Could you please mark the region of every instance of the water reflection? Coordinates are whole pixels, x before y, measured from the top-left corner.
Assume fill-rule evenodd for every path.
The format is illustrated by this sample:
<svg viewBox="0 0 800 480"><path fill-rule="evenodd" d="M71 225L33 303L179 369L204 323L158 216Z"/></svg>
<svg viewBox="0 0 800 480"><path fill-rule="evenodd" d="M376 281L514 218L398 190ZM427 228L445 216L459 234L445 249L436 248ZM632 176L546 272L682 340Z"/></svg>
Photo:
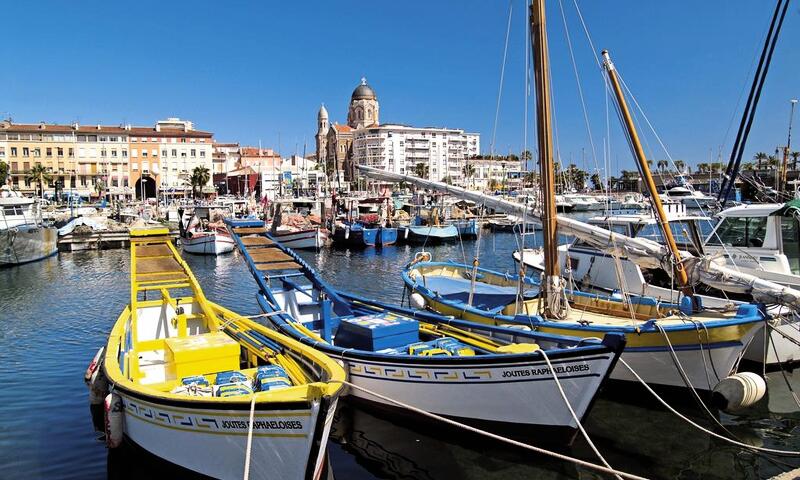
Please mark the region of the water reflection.
<svg viewBox="0 0 800 480"><path fill-rule="evenodd" d="M0 478L142 478L171 474L184 479L189 472L167 464L133 446L109 453L93 431L82 375L93 352L106 341L108 331L129 299L129 250L67 253L28 265L0 270L0 427ZM597 474L514 448L442 429L437 425L420 425L398 420L342 400L329 444L330 474L338 478L598 478ZM597 400L586 427L613 467L654 478L766 478L800 464L800 459L770 460L708 438L649 401L644 407L645 392L627 393ZM399 271L420 248L396 246L377 250L327 250L301 253L335 287L397 303L403 294ZM800 449L800 413L779 371L769 374L767 399L740 415L720 415L720 420L743 440L768 447L795 450ZM184 256L210 299L244 314L258 313L255 284L238 253L218 257ZM474 241L425 248L438 260L471 261L479 244L481 265L503 271L514 271L511 254L517 246L512 235L500 233ZM588 446L579 441L565 453L594 461ZM689 405L680 406L705 426L712 424ZM800 375L789 372L788 379L793 388L800 391Z"/></svg>

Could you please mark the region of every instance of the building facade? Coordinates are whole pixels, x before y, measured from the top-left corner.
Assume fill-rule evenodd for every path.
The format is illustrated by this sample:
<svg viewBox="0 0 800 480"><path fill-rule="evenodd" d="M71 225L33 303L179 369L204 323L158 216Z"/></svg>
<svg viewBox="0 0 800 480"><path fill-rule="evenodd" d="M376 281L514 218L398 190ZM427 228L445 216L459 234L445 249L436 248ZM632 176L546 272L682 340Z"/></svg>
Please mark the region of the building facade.
<svg viewBox="0 0 800 480"><path fill-rule="evenodd" d="M367 83L364 77L360 83L353 91L348 108L348 120L346 125L330 124L327 110L323 104L318 112L317 121L316 150L318 162L324 162L326 174L331 182L336 185L351 181L355 178L352 147L353 143L353 135L356 130L379 125L380 108L376 93Z"/></svg>
<svg viewBox="0 0 800 480"><path fill-rule="evenodd" d="M0 122L0 160L10 164L10 185L25 194L33 194L38 186L28 179L28 172L37 164L43 166L51 179L44 187L44 194L53 195L57 189L83 196L93 196L107 193L115 197L138 196L154 197L157 189L178 189L182 192L186 187L191 170L199 164L211 169L211 155L212 133L194 130L192 123L175 119L167 119L156 123L154 127L115 126L101 125L20 124L9 121Z"/></svg>
<svg viewBox="0 0 800 480"><path fill-rule="evenodd" d="M420 128L401 125L385 124L380 126L356 130L353 135L353 158L355 164L364 165L399 174L421 175L430 180L444 181L457 185L465 185L464 176L464 169L468 159L478 155L480 151L480 134L466 133L462 130L439 128Z"/></svg>

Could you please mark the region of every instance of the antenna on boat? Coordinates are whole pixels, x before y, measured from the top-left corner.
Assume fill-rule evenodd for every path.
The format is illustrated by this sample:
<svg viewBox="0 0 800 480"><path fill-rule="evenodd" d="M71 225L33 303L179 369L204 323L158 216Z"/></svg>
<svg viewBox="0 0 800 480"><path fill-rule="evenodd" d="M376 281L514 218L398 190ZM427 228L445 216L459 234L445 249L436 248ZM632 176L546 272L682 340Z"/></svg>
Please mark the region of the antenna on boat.
<svg viewBox="0 0 800 480"><path fill-rule="evenodd" d="M549 56L546 28L544 0L540 0L530 4L530 37L533 59L537 128L537 135L542 195L542 222L543 228L544 278L541 286L544 305L540 307L546 317L561 318L568 305L563 296L564 290L559 270L558 255L557 219L555 203L555 177L553 165L553 153Z"/></svg>
<svg viewBox="0 0 800 480"><path fill-rule="evenodd" d="M676 243L654 181L642 146L624 97L616 71L607 50L603 50L602 55L604 60L603 64L611 84L617 103L619 113L633 154L638 163L645 184L649 192L653 208L656 214L656 218L674 262L674 271L673 275L677 280L683 294L689 297L693 297L693 290L689 285L688 276L681 260L681 256Z"/></svg>

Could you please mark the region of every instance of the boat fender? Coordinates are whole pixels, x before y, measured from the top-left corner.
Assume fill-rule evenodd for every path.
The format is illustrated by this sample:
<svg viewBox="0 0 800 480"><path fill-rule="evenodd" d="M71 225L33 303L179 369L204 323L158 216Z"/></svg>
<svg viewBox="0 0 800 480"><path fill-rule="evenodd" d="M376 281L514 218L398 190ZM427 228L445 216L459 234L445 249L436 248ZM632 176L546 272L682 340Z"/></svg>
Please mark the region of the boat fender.
<svg viewBox="0 0 800 480"><path fill-rule="evenodd" d="M404 240L408 239L410 229L409 228L405 228L404 231Z"/></svg>
<svg viewBox="0 0 800 480"><path fill-rule="evenodd" d="M85 373L84 377L84 381L87 385L90 385L92 378L96 376L96 372L99 370L102 360L105 347L101 347L97 352L90 363Z"/></svg>
<svg viewBox="0 0 800 480"><path fill-rule="evenodd" d="M331 235L335 235L336 231L336 224L334 221L331 225L331 227L330 231Z"/></svg>
<svg viewBox="0 0 800 480"><path fill-rule="evenodd" d="M348 226L345 227L345 232L344 237L345 239L349 239L350 233L350 227Z"/></svg>
<svg viewBox="0 0 800 480"><path fill-rule="evenodd" d="M426 308L426 300L419 292L415 292L410 295L410 302L412 306L416 309L422 310Z"/></svg>
<svg viewBox="0 0 800 480"><path fill-rule="evenodd" d="M105 427L106 443L108 448L116 448L121 445L123 437L123 403L121 397L113 393L109 393L105 398L104 404L105 416Z"/></svg>
<svg viewBox="0 0 800 480"><path fill-rule="evenodd" d="M727 377L723 379L714 387L712 395L712 403L727 412L732 413L740 411L753 405L763 398L766 392L766 384L764 379L759 375L753 372L742 372Z"/></svg>
<svg viewBox="0 0 800 480"><path fill-rule="evenodd" d="M99 405L103 404L104 400L108 393L109 382L102 370L103 369L98 369L92 378L89 385L89 401L90 405Z"/></svg>

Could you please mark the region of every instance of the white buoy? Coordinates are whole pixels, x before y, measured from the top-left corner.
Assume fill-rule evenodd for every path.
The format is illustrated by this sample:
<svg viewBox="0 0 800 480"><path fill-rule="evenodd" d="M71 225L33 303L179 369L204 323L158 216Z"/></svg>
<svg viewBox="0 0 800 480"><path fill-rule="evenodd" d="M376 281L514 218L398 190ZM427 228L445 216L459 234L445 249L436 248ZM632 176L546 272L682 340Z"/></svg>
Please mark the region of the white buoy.
<svg viewBox="0 0 800 480"><path fill-rule="evenodd" d="M713 389L713 403L725 411L733 413L749 407L753 405L763 398L766 392L766 384L763 378L758 374L751 372L742 372L727 377L721 380Z"/></svg>
<svg viewBox="0 0 800 480"><path fill-rule="evenodd" d="M345 227L345 232L344 237L345 239L349 239L350 233L350 227L348 226Z"/></svg>
<svg viewBox="0 0 800 480"><path fill-rule="evenodd" d="M106 441L108 448L116 448L121 445L123 437L123 403L120 396L110 392L106 397L104 402L105 418L105 429Z"/></svg>
<svg viewBox="0 0 800 480"><path fill-rule="evenodd" d="M409 230L409 228L405 228L404 231L404 240L408 238L410 228Z"/></svg>
<svg viewBox="0 0 800 480"><path fill-rule="evenodd" d="M415 292L410 295L410 302L412 306L416 309L425 309L426 305L426 301L424 297L417 292Z"/></svg>

